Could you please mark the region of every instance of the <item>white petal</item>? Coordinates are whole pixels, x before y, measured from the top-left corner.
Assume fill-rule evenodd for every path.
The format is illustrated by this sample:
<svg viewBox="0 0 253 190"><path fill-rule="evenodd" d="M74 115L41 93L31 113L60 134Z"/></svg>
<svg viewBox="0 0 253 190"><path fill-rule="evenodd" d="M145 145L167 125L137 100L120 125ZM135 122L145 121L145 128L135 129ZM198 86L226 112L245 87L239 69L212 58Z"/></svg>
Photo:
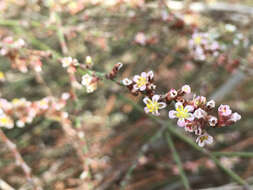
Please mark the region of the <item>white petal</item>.
<svg viewBox="0 0 253 190"><path fill-rule="evenodd" d="M140 77L139 75L135 75L133 78L134 83L135 82L139 82L137 81L141 78Z"/></svg>
<svg viewBox="0 0 253 190"><path fill-rule="evenodd" d="M140 87L140 91L144 91L146 89L146 85L144 85Z"/></svg>
<svg viewBox="0 0 253 190"><path fill-rule="evenodd" d="M139 89L137 84L136 83L133 87L134 90L138 90Z"/></svg>
<svg viewBox="0 0 253 190"><path fill-rule="evenodd" d="M177 124L179 127L184 127L185 125L185 120L183 119L178 119Z"/></svg>
<svg viewBox="0 0 253 190"><path fill-rule="evenodd" d="M166 103L162 102L160 102L158 103L159 109L162 109L166 107Z"/></svg>
<svg viewBox="0 0 253 190"><path fill-rule="evenodd" d="M149 71L147 74L147 76L151 79L153 79L154 74L153 71Z"/></svg>
<svg viewBox="0 0 253 190"><path fill-rule="evenodd" d="M146 78L147 77L147 73L146 72L142 72L141 74L141 78L142 77Z"/></svg>
<svg viewBox="0 0 253 190"><path fill-rule="evenodd" d="M157 116L161 115L160 114L158 111L157 109L154 113L153 111L153 115Z"/></svg>
<svg viewBox="0 0 253 190"><path fill-rule="evenodd" d="M145 113L149 113L149 111L148 107L145 107L144 109Z"/></svg>
<svg viewBox="0 0 253 190"><path fill-rule="evenodd" d="M178 113L174 110L169 111L169 114L168 115L170 119L172 119L176 118L176 113Z"/></svg>
<svg viewBox="0 0 253 190"><path fill-rule="evenodd" d="M194 120L194 115L190 113L189 114L189 118L188 116L187 120L192 121Z"/></svg>
<svg viewBox="0 0 253 190"><path fill-rule="evenodd" d="M148 104L148 102L152 101L147 97L146 96L143 100L144 103L147 104Z"/></svg>
<svg viewBox="0 0 253 190"><path fill-rule="evenodd" d="M153 103L154 102L158 102L160 97L159 95L154 95L152 98Z"/></svg>
<svg viewBox="0 0 253 190"><path fill-rule="evenodd" d="M175 107L176 109L184 105L180 102L177 102L175 105Z"/></svg>
<svg viewBox="0 0 253 190"><path fill-rule="evenodd" d="M194 107L190 105L187 105L185 108L188 112L192 112L194 109Z"/></svg>
<svg viewBox="0 0 253 190"><path fill-rule="evenodd" d="M213 137L209 135L208 134L208 139L206 141L207 144L212 144L213 142Z"/></svg>

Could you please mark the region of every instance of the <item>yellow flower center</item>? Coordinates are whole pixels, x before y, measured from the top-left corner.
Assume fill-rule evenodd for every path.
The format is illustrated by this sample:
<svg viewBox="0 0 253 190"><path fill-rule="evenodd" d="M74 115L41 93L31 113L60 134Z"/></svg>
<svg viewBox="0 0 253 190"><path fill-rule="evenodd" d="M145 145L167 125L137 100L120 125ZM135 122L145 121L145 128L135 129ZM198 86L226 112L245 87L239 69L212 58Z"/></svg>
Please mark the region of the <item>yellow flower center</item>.
<svg viewBox="0 0 253 190"><path fill-rule="evenodd" d="M5 77L4 78L4 73L2 72L0 72L0 79L4 79Z"/></svg>
<svg viewBox="0 0 253 190"><path fill-rule="evenodd" d="M138 87L141 88L139 87L143 86L147 84L147 79L144 77L140 77L137 82L136 82Z"/></svg>
<svg viewBox="0 0 253 190"><path fill-rule="evenodd" d="M181 119L185 119L189 117L189 114L187 110L185 109L184 109L183 105L181 105L176 108L177 114L176 112L176 117Z"/></svg>
<svg viewBox="0 0 253 190"><path fill-rule="evenodd" d="M206 140L208 140L208 136L201 136L200 139L201 143L202 142Z"/></svg>
<svg viewBox="0 0 253 190"><path fill-rule="evenodd" d="M1 119L0 117L0 123L3 125L5 125L11 122L10 121L7 117L2 117Z"/></svg>
<svg viewBox="0 0 253 190"><path fill-rule="evenodd" d="M194 42L196 45L200 45L202 40L202 38L203 37L199 36L195 38L194 37Z"/></svg>
<svg viewBox="0 0 253 190"><path fill-rule="evenodd" d="M150 113L151 112L156 112L159 108L158 102L154 102L150 100L149 99L147 104L148 105L146 105Z"/></svg>
<svg viewBox="0 0 253 190"><path fill-rule="evenodd" d="M13 104L18 104L20 101L20 99L16 98L15 97L12 101Z"/></svg>

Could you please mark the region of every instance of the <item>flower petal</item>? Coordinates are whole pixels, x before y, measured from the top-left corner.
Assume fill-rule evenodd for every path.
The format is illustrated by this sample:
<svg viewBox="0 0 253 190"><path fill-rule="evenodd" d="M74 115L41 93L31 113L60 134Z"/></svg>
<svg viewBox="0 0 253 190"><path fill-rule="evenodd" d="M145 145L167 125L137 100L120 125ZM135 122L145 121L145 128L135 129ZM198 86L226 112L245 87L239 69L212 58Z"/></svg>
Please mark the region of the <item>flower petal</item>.
<svg viewBox="0 0 253 190"><path fill-rule="evenodd" d="M149 111L148 107L145 107L144 110L147 115L149 112Z"/></svg>
<svg viewBox="0 0 253 190"><path fill-rule="evenodd" d="M166 107L166 103L162 102L160 102L158 103L159 109L162 109Z"/></svg>
<svg viewBox="0 0 253 190"><path fill-rule="evenodd" d="M141 75L141 77L147 78L147 73L146 72L142 72Z"/></svg>
<svg viewBox="0 0 253 190"><path fill-rule="evenodd" d="M180 102L176 102L175 107L176 109L184 105Z"/></svg>
<svg viewBox="0 0 253 190"><path fill-rule="evenodd" d="M153 103L154 102L158 102L160 98L160 95L154 95L152 98Z"/></svg>
<svg viewBox="0 0 253 190"><path fill-rule="evenodd" d="M146 85L144 85L139 88L140 91L144 91L146 89Z"/></svg>
<svg viewBox="0 0 253 190"><path fill-rule="evenodd" d="M169 111L169 114L168 115L170 119L172 119L176 118L176 113L178 113L174 110Z"/></svg>
<svg viewBox="0 0 253 190"><path fill-rule="evenodd" d="M189 117L188 115L187 120L192 121L195 119L193 114L189 113Z"/></svg>
<svg viewBox="0 0 253 190"><path fill-rule="evenodd" d="M147 104L151 102L151 100L147 97L146 96L143 100L144 103Z"/></svg>
<svg viewBox="0 0 253 190"><path fill-rule="evenodd" d="M178 119L177 124L179 127L184 127L185 125L185 120L183 119Z"/></svg>
<svg viewBox="0 0 253 190"><path fill-rule="evenodd" d="M150 78L148 79L153 79L154 75L153 71L149 71L147 74L147 76Z"/></svg>
<svg viewBox="0 0 253 190"><path fill-rule="evenodd" d="M141 78L140 77L139 75L135 75L133 78L134 83L135 82L139 82L137 81Z"/></svg>
<svg viewBox="0 0 253 190"><path fill-rule="evenodd" d="M194 107L190 105L187 105L185 108L188 112L192 112L194 109Z"/></svg>

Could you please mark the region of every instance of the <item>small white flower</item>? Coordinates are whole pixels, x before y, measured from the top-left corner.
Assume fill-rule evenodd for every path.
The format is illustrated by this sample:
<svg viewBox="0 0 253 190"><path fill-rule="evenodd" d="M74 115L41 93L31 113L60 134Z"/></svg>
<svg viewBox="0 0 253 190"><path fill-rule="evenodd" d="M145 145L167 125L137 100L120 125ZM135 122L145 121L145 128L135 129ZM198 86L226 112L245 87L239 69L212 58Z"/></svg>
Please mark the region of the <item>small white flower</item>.
<svg viewBox="0 0 253 190"><path fill-rule="evenodd" d="M241 115L236 112L232 114L230 120L234 122L236 122L241 119Z"/></svg>
<svg viewBox="0 0 253 190"><path fill-rule="evenodd" d="M204 118L205 118L207 114L203 109L199 108L196 110L195 110L194 114L193 114L195 118L199 119Z"/></svg>
<svg viewBox="0 0 253 190"><path fill-rule="evenodd" d="M197 142L199 146L202 147L206 144L212 144L213 142L213 137L206 133L204 133L204 134L199 136L196 140L196 144Z"/></svg>
<svg viewBox="0 0 253 190"><path fill-rule="evenodd" d="M185 127L186 121L187 120L191 121L194 120L194 117L192 113L189 112L192 112L194 109L194 107L190 105L188 105L184 107L182 103L181 102L177 102L175 105L176 110L173 110L169 111L169 118L171 119L178 118L178 119L177 123L179 127Z"/></svg>
<svg viewBox="0 0 253 190"><path fill-rule="evenodd" d="M209 108L210 109L215 107L215 101L213 100L211 100L206 103L207 108Z"/></svg>
<svg viewBox="0 0 253 190"><path fill-rule="evenodd" d="M230 24L226 24L225 27L225 29L229 32L235 32L237 28L235 25Z"/></svg>
<svg viewBox="0 0 253 190"><path fill-rule="evenodd" d="M208 122L210 126L214 127L218 122L218 119L217 118L213 116L209 116L208 118Z"/></svg>
<svg viewBox="0 0 253 190"><path fill-rule="evenodd" d="M146 97L143 100L143 101L146 105L146 107L144 109L145 112L148 113L152 113L154 115L159 115L161 114L157 111L160 109L162 109L166 107L166 104L163 102L158 102L160 98L160 96L159 95L155 95L152 97L152 101L150 98Z"/></svg>
<svg viewBox="0 0 253 190"><path fill-rule="evenodd" d="M150 80L152 80L154 78L154 74L153 71L149 71L147 74L147 78Z"/></svg>
<svg viewBox="0 0 253 190"><path fill-rule="evenodd" d="M118 72L123 66L124 65L120 62L119 61L116 65Z"/></svg>
<svg viewBox="0 0 253 190"><path fill-rule="evenodd" d="M171 98L175 98L177 95L177 91L174 89L170 89L169 94Z"/></svg>
<svg viewBox="0 0 253 190"><path fill-rule="evenodd" d="M62 99L64 100L68 100L70 97L70 93L66 92L64 92L61 96Z"/></svg>
<svg viewBox="0 0 253 190"><path fill-rule="evenodd" d="M194 101L194 106L197 107L201 105L205 105L206 103L206 97L202 96L198 96L194 98L193 103Z"/></svg>
<svg viewBox="0 0 253 190"><path fill-rule="evenodd" d="M133 88L136 90L144 91L145 90L148 83L148 77L147 73L143 72L142 72L140 76L139 75L135 75L133 79L133 81L137 84L134 84Z"/></svg>
<svg viewBox="0 0 253 190"><path fill-rule="evenodd" d="M73 61L72 57L63 57L65 58L61 59L62 65L64 68L69 67Z"/></svg>
<svg viewBox="0 0 253 190"><path fill-rule="evenodd" d="M86 56L86 64L91 67L92 67L94 63L93 62L92 58L90 56Z"/></svg>
<svg viewBox="0 0 253 190"><path fill-rule="evenodd" d="M122 80L122 82L124 86L128 86L132 84L132 80L131 80L127 78L126 78Z"/></svg>
<svg viewBox="0 0 253 190"><path fill-rule="evenodd" d="M88 74L84 74L86 75L82 76L82 82L81 82L86 88L87 93L91 93L96 90L97 86L97 82L93 82L92 79L93 81L93 77Z"/></svg>
<svg viewBox="0 0 253 190"><path fill-rule="evenodd" d="M17 127L22 128L26 125L25 124L23 121L19 120L16 122Z"/></svg>
<svg viewBox="0 0 253 190"><path fill-rule="evenodd" d="M4 114L1 114L0 117L0 127L5 127L9 129L13 128L14 126L13 120L8 116Z"/></svg>
<svg viewBox="0 0 253 190"><path fill-rule="evenodd" d="M181 90L185 93L187 94L191 93L191 89L189 85L186 85L182 86Z"/></svg>
<svg viewBox="0 0 253 190"><path fill-rule="evenodd" d="M86 74L82 76L82 79L81 84L85 86L89 85L91 82L93 78L93 77L88 74Z"/></svg>
<svg viewBox="0 0 253 190"><path fill-rule="evenodd" d="M231 110L229 105L220 105L218 109L219 114L221 114L223 116L228 116L232 114L232 110Z"/></svg>

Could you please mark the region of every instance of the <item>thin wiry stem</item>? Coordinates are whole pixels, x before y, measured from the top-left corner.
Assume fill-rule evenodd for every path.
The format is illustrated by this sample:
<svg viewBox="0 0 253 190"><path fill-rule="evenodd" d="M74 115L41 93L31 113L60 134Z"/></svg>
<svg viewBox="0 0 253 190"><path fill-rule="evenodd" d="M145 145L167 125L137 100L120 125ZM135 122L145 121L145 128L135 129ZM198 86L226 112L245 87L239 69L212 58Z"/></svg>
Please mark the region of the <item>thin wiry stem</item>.
<svg viewBox="0 0 253 190"><path fill-rule="evenodd" d="M180 157L180 156L177 151L170 134L168 131L166 131L165 136L167 140L167 142L172 153L173 158L177 165L181 179L184 186L186 190L190 190L191 188L190 189L190 184L186 175L184 171Z"/></svg>

